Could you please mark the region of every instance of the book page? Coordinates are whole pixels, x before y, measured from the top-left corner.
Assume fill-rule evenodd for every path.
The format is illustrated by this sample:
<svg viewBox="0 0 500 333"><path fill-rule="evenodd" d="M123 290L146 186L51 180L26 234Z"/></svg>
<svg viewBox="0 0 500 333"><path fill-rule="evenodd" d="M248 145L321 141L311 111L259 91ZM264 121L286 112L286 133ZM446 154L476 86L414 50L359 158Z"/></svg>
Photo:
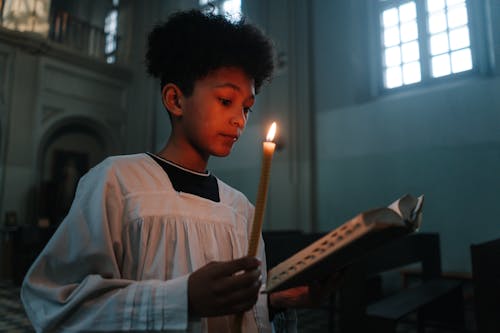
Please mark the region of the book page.
<svg viewBox="0 0 500 333"><path fill-rule="evenodd" d="M362 221L366 224L378 223L391 224L400 225L404 225L404 222L400 214L393 209L386 207L370 210L361 214Z"/></svg>
<svg viewBox="0 0 500 333"><path fill-rule="evenodd" d="M422 195L416 198L408 194L393 202L389 207L389 208L396 212L400 216L401 216L404 222L415 229L419 227L421 218L421 213L423 202L424 196Z"/></svg>

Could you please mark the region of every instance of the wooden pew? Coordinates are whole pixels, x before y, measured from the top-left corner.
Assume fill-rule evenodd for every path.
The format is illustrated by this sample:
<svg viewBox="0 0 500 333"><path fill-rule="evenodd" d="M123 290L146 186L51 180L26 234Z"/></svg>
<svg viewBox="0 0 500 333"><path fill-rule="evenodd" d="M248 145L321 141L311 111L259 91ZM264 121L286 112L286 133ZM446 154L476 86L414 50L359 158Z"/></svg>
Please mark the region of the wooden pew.
<svg viewBox="0 0 500 333"><path fill-rule="evenodd" d="M388 243L372 252L346 270L345 284L339 291L339 327L341 332L360 332L364 331L383 332L394 332L401 319L412 313L417 313L417 324L420 332L429 322L444 324L448 327L459 328L464 327L464 314L462 288L460 282L447 280L441 277L441 262L439 240L439 234L417 233ZM391 296L382 298L369 305L366 297L369 293L366 282L371 276L419 262L422 267L422 280L421 284L410 289L403 289Z"/></svg>
<svg viewBox="0 0 500 333"><path fill-rule="evenodd" d="M500 332L500 239L494 240L478 244L474 244L470 246L472 267L474 290L475 313L477 329L479 333L496 333Z"/></svg>

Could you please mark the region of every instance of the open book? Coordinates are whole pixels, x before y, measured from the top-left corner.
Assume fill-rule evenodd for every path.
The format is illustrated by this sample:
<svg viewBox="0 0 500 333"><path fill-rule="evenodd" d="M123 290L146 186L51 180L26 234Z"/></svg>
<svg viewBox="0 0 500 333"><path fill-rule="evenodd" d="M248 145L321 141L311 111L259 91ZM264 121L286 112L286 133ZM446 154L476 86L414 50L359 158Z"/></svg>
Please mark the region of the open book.
<svg viewBox="0 0 500 333"><path fill-rule="evenodd" d="M416 198L410 195L405 195L387 207L374 209L361 213L313 243L271 269L268 273L268 278L265 291L270 292L306 284L312 280L328 276L335 271L340 270L358 259L371 250L391 240L416 231L420 227L422 216L423 196Z"/></svg>

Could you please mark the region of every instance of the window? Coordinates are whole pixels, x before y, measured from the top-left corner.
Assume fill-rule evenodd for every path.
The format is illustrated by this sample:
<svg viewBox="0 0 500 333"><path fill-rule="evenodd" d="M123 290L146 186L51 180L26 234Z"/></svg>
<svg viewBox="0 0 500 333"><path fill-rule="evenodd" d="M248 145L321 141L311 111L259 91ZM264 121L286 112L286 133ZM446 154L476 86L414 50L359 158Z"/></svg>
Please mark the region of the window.
<svg viewBox="0 0 500 333"><path fill-rule="evenodd" d="M380 24L383 73L384 87L390 89L471 70L473 69L472 53L470 39L468 12L466 0L379 0L380 5Z"/></svg>
<svg viewBox="0 0 500 333"><path fill-rule="evenodd" d="M0 0L0 24L2 23L3 19L3 13L4 1L2 0Z"/></svg>
<svg viewBox="0 0 500 333"><path fill-rule="evenodd" d="M104 26L105 40L105 50L104 50L106 62L109 63L115 63L116 61L117 42L118 20L118 12L119 0L112 0L112 9L108 13L105 18Z"/></svg>
<svg viewBox="0 0 500 333"><path fill-rule="evenodd" d="M0 13L1 15L0 22L2 26L8 29L20 31L27 31L34 32L42 36L47 37L49 29L49 16L50 0L0 0Z"/></svg>
<svg viewBox="0 0 500 333"><path fill-rule="evenodd" d="M230 18L231 20L235 21L239 21L242 15L241 12L241 0L199 0L199 5L203 8L216 14L223 14Z"/></svg>

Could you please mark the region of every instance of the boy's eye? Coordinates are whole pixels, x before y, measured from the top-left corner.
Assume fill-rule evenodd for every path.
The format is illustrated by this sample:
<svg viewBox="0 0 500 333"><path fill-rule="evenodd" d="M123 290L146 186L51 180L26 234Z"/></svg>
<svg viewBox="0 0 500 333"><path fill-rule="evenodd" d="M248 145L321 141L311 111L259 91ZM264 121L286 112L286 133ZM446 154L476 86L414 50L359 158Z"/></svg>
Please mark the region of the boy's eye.
<svg viewBox="0 0 500 333"><path fill-rule="evenodd" d="M233 101L232 100L220 97L218 98L220 102L223 106L228 107L232 105L233 103ZM247 113L252 112L252 109L249 107L243 107L243 110L245 114L249 114Z"/></svg>
<svg viewBox="0 0 500 333"><path fill-rule="evenodd" d="M232 102L231 100L223 98L219 98L219 102L220 101L222 105L226 106L230 106Z"/></svg>

